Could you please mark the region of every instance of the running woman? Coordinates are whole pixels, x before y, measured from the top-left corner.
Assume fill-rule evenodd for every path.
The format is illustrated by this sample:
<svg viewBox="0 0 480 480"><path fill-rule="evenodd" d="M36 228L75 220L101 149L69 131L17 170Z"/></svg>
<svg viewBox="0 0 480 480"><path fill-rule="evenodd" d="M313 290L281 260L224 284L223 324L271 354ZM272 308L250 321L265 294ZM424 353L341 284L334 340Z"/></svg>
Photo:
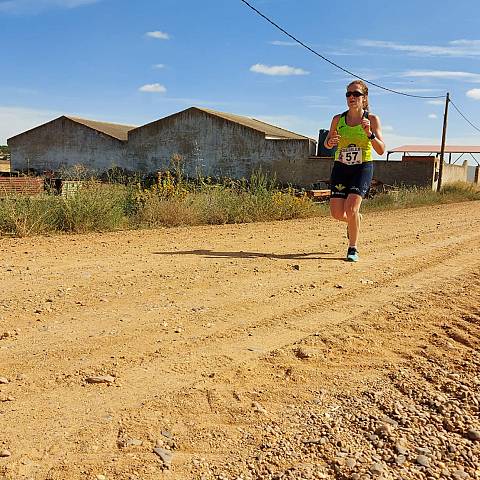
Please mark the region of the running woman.
<svg viewBox="0 0 480 480"><path fill-rule="evenodd" d="M364 81L356 80L347 85L346 97L348 108L346 112L333 116L329 132L323 145L328 149L336 148L335 159L331 175L331 187L330 210L333 218L347 223L347 234L349 242L346 260L354 262L359 260L358 245L361 213L359 213L362 200L368 191L373 175L372 147L378 155L382 155L385 149L379 117L369 113L368 88Z"/></svg>

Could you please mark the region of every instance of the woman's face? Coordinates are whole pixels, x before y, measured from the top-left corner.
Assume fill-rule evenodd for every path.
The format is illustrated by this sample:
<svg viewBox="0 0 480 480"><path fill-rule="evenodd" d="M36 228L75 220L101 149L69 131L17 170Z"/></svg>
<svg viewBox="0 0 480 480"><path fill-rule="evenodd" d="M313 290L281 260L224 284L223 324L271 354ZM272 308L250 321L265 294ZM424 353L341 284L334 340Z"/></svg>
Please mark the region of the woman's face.
<svg viewBox="0 0 480 480"><path fill-rule="evenodd" d="M347 89L346 95L347 105L355 108L363 106L364 92L363 94L360 84L351 84Z"/></svg>

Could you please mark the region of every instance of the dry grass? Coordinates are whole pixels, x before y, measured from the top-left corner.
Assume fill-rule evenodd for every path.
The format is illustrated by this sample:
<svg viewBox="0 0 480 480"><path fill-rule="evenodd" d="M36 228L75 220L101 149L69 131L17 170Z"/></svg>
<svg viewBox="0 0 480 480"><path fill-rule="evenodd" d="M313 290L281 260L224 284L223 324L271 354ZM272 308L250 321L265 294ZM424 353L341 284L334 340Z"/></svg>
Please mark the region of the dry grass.
<svg viewBox="0 0 480 480"><path fill-rule="evenodd" d="M169 227L185 225L240 223L324 216L329 214L328 204L315 204L305 196L295 194L294 190L280 190L265 176L259 175L249 181L216 183L203 182L192 184L167 176L159 185L143 190L137 185L117 185L88 182L75 194L67 197L44 195L31 197L12 195L0 199L0 235L26 236L56 232L68 232L83 233L93 231L110 231L119 229ZM376 211L473 200L480 200L480 186L464 183L448 185L439 193L426 189L401 189L397 191L378 195L365 201L362 207L365 211Z"/></svg>

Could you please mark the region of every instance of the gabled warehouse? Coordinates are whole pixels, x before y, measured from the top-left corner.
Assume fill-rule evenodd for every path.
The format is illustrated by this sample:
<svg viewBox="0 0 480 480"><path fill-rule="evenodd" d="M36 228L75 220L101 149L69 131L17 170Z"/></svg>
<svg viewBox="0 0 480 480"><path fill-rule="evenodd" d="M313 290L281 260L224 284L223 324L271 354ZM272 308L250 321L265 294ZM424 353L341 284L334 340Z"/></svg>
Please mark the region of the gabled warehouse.
<svg viewBox="0 0 480 480"><path fill-rule="evenodd" d="M12 169L19 170L34 170L38 172L49 171L57 171L79 164L95 170L107 170L113 166L126 167L126 145L129 131L136 127L96 121L69 116L62 116L58 118L8 139L8 144L11 150L11 161Z"/></svg>
<svg viewBox="0 0 480 480"><path fill-rule="evenodd" d="M128 168L145 172L164 170L170 167L172 155L179 154L182 158L182 166L186 174L193 175L229 176L233 178L248 177L253 170L261 166L266 170L276 172L278 180L282 182L294 182L293 174L296 168L296 163L303 163L311 155L315 153L315 140L251 118L197 107L192 107L185 110L129 131L127 148Z"/></svg>

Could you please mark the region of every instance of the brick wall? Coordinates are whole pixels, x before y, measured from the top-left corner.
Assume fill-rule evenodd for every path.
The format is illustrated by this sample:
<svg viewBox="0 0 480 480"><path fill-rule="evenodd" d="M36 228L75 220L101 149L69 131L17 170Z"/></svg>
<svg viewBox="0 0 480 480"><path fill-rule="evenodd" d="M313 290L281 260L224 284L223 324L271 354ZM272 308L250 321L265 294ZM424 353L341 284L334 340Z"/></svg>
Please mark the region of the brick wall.
<svg viewBox="0 0 480 480"><path fill-rule="evenodd" d="M44 190L44 179L41 177L0 177L0 196L15 194L32 195L36 195L42 193Z"/></svg>

